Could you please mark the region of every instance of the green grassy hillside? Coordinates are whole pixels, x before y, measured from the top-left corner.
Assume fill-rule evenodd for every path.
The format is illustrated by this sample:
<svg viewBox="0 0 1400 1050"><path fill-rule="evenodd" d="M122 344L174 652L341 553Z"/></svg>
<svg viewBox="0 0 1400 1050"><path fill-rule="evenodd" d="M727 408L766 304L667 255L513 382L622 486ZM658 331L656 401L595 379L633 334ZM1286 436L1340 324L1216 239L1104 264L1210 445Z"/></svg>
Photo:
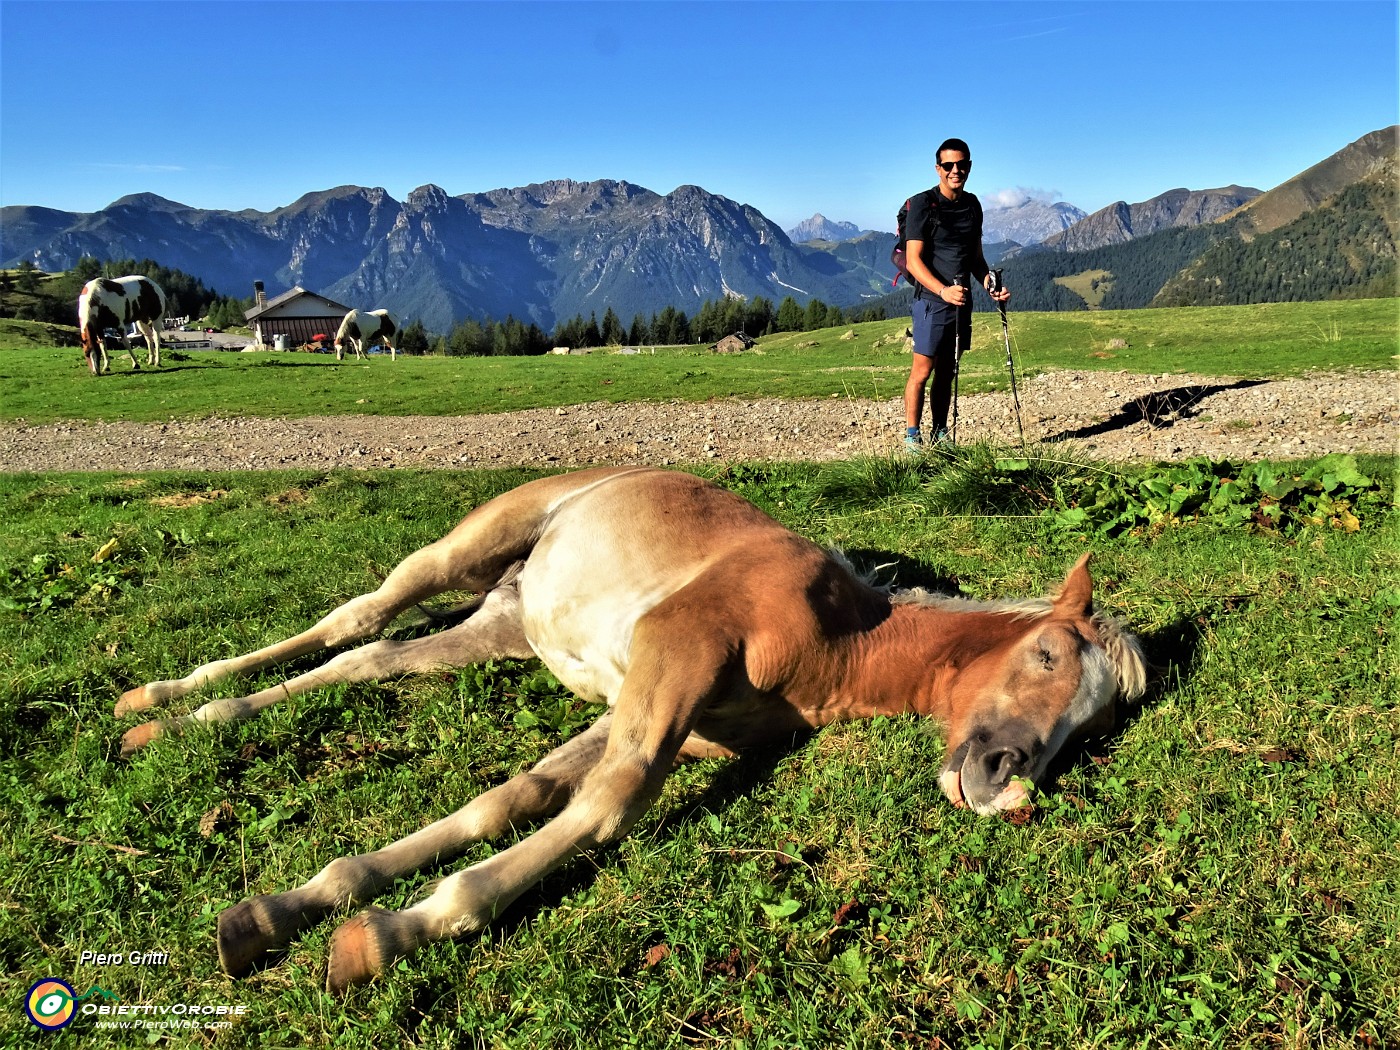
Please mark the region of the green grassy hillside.
<svg viewBox="0 0 1400 1050"><path fill-rule="evenodd" d="M512 358L373 357L368 363L337 362L330 356L299 354L242 354L201 351L167 355L163 369L132 372L124 358L114 358L112 375L94 379L74 349L36 347L33 341L53 332L32 326L0 330L0 420L121 419L144 421L227 415L294 417L319 414L456 415L603 401L780 397L895 397L901 393L909 366L903 337L907 319L764 337L753 352L719 356L697 347L663 348L651 354ZM1047 369L1123 369L1145 373L1186 372L1254 377L1298 374L1312 369L1393 368L1396 349L1397 300L1385 300L1083 313L1010 313L1010 329L1019 371L1027 375ZM1007 378L1001 326L996 314L978 314L961 381L964 392L1006 387Z"/></svg>

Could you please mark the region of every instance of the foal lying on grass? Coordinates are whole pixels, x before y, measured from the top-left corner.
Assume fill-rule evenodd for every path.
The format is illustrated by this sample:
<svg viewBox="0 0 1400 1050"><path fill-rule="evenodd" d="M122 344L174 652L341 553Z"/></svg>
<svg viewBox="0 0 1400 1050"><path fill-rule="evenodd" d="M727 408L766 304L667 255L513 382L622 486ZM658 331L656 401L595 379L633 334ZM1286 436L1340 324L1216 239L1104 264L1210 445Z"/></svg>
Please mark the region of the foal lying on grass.
<svg viewBox="0 0 1400 1050"><path fill-rule="evenodd" d="M531 886L571 857L622 836L657 797L676 759L732 755L741 748L840 720L918 712L947 721L948 751L939 782L951 802L987 814L1027 803L1022 779L1037 780L1068 738L1112 723L1115 695L1134 698L1144 692L1144 660L1135 638L1093 610L1087 554L1070 570L1056 599L1016 603L976 603L917 591L891 596L858 580L843 562L783 527L737 495L689 474L646 468L601 468L533 481L478 507L444 538L407 557L376 591L345 603L309 630L246 656L206 664L180 680L150 683L124 694L115 713L136 712L226 678L376 635L399 613L445 590L465 590L480 595L463 623L411 641L381 640L341 654L317 669L250 696L214 701L181 718L138 725L123 738L127 753L187 724L245 718L283 698L330 684L457 667L492 658L537 656L579 697L608 703L607 713L528 770L413 835L369 854L336 859L300 889L255 896L222 912L217 925L221 965L239 975L337 908L369 901L405 874L452 859L470 844L533 821L546 821L537 832L488 859L449 876L422 902L399 912L370 907L340 927L331 942L327 986L337 993L430 942L480 929Z"/></svg>

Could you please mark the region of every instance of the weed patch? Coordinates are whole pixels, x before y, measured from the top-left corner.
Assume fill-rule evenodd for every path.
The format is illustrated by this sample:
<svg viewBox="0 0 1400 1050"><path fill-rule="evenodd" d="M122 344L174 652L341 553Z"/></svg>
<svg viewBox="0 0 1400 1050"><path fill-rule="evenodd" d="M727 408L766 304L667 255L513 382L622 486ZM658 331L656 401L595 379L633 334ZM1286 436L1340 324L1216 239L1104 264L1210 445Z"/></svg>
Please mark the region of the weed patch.
<svg viewBox="0 0 1400 1050"><path fill-rule="evenodd" d="M1082 479L1074 491L1059 490L1059 502L1069 504L1054 512L1053 519L1062 529L1086 529L1104 537L1158 530L1190 521L1229 526L1251 526L1290 535L1308 527L1329 527L1352 533L1361 528L1362 515L1372 520L1387 504L1379 483L1359 471L1354 456L1333 454L1302 472L1280 471L1266 462L1246 467L1226 461L1195 459L1179 465L1159 466L1139 477L1100 474Z"/></svg>
<svg viewBox="0 0 1400 1050"><path fill-rule="evenodd" d="M99 613L131 583L137 572L137 567L129 561L118 540L113 539L104 544L88 559L72 559L50 552L37 553L21 564L0 568L0 609L31 616L75 606Z"/></svg>

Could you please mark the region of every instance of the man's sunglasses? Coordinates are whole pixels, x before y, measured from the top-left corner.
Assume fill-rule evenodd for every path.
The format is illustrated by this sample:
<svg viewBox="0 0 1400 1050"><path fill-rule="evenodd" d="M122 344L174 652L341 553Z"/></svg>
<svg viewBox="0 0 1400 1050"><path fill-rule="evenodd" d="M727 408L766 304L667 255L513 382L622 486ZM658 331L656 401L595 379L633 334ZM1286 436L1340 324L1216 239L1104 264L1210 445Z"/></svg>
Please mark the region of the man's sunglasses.
<svg viewBox="0 0 1400 1050"><path fill-rule="evenodd" d="M961 161L937 162L937 167L946 173L952 173L955 169L965 174L970 171L971 165L971 160L965 160Z"/></svg>

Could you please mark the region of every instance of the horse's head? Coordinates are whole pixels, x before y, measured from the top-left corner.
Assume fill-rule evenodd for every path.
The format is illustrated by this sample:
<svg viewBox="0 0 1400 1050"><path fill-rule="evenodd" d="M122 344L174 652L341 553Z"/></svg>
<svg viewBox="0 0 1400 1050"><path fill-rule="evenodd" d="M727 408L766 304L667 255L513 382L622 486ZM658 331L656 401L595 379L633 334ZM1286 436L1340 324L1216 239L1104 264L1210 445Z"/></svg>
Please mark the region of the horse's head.
<svg viewBox="0 0 1400 1050"><path fill-rule="evenodd" d="M972 658L958 674L948 733L948 754L939 782L954 805L967 805L982 814L1019 807L1029 799L1024 781L1037 782L1066 741L1114 726L1114 697L1137 698L1145 689L1145 661L1135 638L1092 609L1092 584L1085 554L1069 572L1057 598L1036 608L1005 614L1011 622L1004 634L997 631L991 646Z"/></svg>
<svg viewBox="0 0 1400 1050"><path fill-rule="evenodd" d="M104 336L102 328L97 323L83 323L80 327L80 341L86 361L90 370L94 375L98 375L101 366Z"/></svg>

